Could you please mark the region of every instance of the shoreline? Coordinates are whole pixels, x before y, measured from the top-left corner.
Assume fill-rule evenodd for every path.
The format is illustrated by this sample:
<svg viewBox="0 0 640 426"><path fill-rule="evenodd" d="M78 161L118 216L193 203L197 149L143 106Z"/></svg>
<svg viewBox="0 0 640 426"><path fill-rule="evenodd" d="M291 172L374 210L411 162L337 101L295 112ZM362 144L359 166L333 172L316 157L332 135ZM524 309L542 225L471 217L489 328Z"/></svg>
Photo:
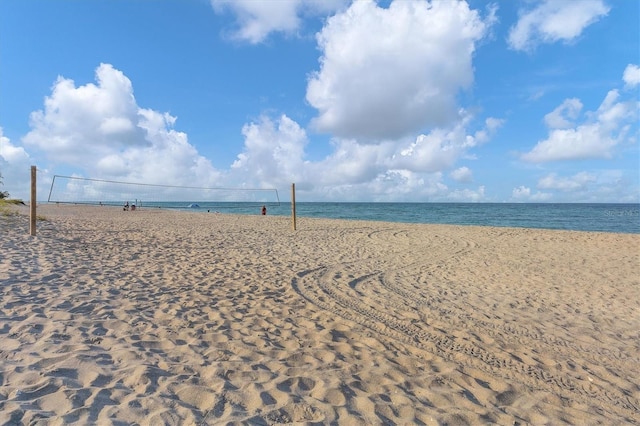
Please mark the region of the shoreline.
<svg viewBox="0 0 640 426"><path fill-rule="evenodd" d="M640 204L614 203L563 203L559 204L537 203L351 203L300 202L298 206L298 217L345 220L359 220L390 223L415 223L419 224L503 227L530 229L538 229L635 234L640 234L640 222L634 219L640 218ZM214 205L194 210L201 213L211 210L216 213L251 216L259 212L259 206L255 205L250 209L240 203L228 203L224 206ZM268 208L270 216L291 217L290 202ZM142 209L162 209L173 211L195 212L175 202L173 206L146 207ZM425 209L418 209L414 206L421 206Z"/></svg>
<svg viewBox="0 0 640 426"><path fill-rule="evenodd" d="M291 231L291 217L177 212L153 209L124 212L119 208L43 205L36 238L28 236L28 217L0 217L0 279L3 295L0 304L0 422L16 419L26 423L40 417L61 423L153 423L362 424L453 423L460 424L567 423L580 424L640 422L640 285L638 277L640 234L363 221L298 217L298 231Z"/></svg>

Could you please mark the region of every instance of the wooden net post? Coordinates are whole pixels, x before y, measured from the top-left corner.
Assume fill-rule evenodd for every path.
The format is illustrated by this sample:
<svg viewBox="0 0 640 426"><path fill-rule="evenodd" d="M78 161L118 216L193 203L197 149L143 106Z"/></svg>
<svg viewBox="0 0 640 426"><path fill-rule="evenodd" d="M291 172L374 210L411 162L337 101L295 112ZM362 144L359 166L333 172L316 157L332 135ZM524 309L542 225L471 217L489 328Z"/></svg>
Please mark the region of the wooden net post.
<svg viewBox="0 0 640 426"><path fill-rule="evenodd" d="M296 228L296 214L295 193L295 183L292 183L291 190L291 196L292 216L292 228L295 232Z"/></svg>
<svg viewBox="0 0 640 426"><path fill-rule="evenodd" d="M31 189L30 212L30 235L35 237L36 233L36 166L31 166Z"/></svg>

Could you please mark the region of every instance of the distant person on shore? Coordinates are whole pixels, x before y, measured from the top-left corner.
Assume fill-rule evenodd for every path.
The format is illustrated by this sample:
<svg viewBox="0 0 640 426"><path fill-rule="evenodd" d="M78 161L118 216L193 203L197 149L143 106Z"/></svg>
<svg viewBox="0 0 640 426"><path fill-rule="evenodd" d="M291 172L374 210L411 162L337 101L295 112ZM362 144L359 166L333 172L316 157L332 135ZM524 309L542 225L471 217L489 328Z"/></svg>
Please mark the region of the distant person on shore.
<svg viewBox="0 0 640 426"><path fill-rule="evenodd" d="M123 211L128 211L129 209L129 205L128 201L127 201L124 206L123 209Z"/></svg>
<svg viewBox="0 0 640 426"><path fill-rule="evenodd" d="M261 214L264 215L266 215L267 211L267 209L265 205L263 205L261 210Z"/></svg>

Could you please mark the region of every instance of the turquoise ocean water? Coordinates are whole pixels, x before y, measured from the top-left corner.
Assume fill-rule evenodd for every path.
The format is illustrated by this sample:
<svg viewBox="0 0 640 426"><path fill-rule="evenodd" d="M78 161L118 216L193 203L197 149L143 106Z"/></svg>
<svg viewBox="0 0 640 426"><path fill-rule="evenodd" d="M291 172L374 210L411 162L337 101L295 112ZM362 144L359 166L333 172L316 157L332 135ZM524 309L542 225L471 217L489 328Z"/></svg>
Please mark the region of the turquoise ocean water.
<svg viewBox="0 0 640 426"><path fill-rule="evenodd" d="M296 204L296 217L330 218L353 220L368 220L394 222L517 227L585 231L596 231L626 233L640 233L640 204L555 204L545 203L535 204L513 203L360 203L300 202ZM260 214L261 203L217 203L202 201L188 201L184 202L142 204L142 207L157 207L196 211L205 213ZM291 203L266 203L269 215L291 216Z"/></svg>

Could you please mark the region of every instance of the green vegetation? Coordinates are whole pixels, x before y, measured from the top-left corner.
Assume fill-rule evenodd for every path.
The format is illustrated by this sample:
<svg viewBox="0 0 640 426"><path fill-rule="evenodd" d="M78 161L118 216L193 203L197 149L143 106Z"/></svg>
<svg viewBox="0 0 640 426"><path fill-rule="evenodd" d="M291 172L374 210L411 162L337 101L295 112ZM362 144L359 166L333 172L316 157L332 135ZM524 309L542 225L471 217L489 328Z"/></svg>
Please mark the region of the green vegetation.
<svg viewBox="0 0 640 426"><path fill-rule="evenodd" d="M19 199L0 199L0 217L4 216L5 217L17 215L21 215L19 211L11 207L13 206L26 205L23 201ZM48 219L44 216L36 215L36 221L45 221Z"/></svg>
<svg viewBox="0 0 640 426"><path fill-rule="evenodd" d="M14 210L10 208L13 205L17 205L21 203L21 200L9 200L2 198L0 198L0 216L8 216L16 214L19 214Z"/></svg>
<svg viewBox="0 0 640 426"><path fill-rule="evenodd" d="M22 200L18 199L0 199L0 206L17 205L23 205L25 204Z"/></svg>
<svg viewBox="0 0 640 426"><path fill-rule="evenodd" d="M26 205L21 199L9 199L9 193L6 191L0 191L0 216L6 216L4 217L21 214L16 210L11 207L13 206ZM36 215L36 220L41 221L47 221L46 217L40 215ZM3 185L2 176L0 172L0 185Z"/></svg>

